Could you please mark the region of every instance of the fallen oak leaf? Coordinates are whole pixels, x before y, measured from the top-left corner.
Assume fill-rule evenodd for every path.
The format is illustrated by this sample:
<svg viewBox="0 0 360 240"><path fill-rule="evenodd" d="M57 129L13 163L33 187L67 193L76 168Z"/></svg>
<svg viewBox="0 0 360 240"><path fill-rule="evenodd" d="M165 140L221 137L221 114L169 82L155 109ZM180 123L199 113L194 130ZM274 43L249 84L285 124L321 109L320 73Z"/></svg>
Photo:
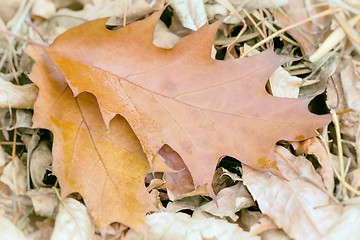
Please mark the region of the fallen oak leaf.
<svg viewBox="0 0 360 240"><path fill-rule="evenodd" d="M63 197L75 192L79 192L83 198L88 210L103 235L108 225L113 222L119 222L137 230L143 230L144 217L147 212L155 209L151 202L150 197L144 185L144 177L149 172L150 168L146 158L136 137L127 122L120 116L116 117L111 123L108 131L103 121L96 101L91 94L85 93L75 98L60 72L54 66L43 49L31 47L27 50L36 61L30 76L40 89L38 98L35 104L34 121L34 127L50 129L54 134L53 157L53 172L57 177L61 187L61 193Z"/></svg>
<svg viewBox="0 0 360 240"><path fill-rule="evenodd" d="M210 51L218 24L208 25L193 34L182 39L171 49L162 49L153 45L152 40L153 32L162 12L158 12L144 20L136 22L114 31L110 31L105 28L106 19L93 21L72 29L58 37L54 44L46 49L51 59L62 73L75 95L85 91L93 93L97 98L102 115L107 126L116 114L121 114L129 123L138 138L150 162L165 143L178 153L183 159L193 177L195 188L206 183L211 193L211 181L219 158L224 155L232 156L257 169L276 168L273 153L274 144L279 140L300 140L316 135L314 130L325 125L330 121L329 116L316 116L307 110L309 99L286 99L273 97L266 92L265 85L270 74L287 59L268 50L251 58L229 61L219 61L210 58Z"/></svg>

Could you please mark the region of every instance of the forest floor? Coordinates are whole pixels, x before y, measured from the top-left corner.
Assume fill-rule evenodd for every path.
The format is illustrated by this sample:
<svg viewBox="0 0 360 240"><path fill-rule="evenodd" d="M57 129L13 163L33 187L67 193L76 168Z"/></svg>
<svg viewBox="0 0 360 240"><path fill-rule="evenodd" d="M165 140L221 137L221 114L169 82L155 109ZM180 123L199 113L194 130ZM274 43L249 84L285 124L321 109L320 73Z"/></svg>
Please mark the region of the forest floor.
<svg viewBox="0 0 360 240"><path fill-rule="evenodd" d="M223 0L175 0L171 1L153 0L0 0L0 239L251 239L360 239L360 86L360 3L356 0L280 0L258 1ZM67 151L89 151L86 144L67 143L63 134L74 130L63 129L64 116L73 116L68 103L55 115L61 127L55 128L48 120L55 111L47 107L53 103L51 97L58 89L48 91L41 81L57 80L50 74L59 73L69 79L67 71L53 55L56 50L51 44L62 34L95 19L110 17L106 23L107 29L126 29L134 23L144 19L143 25L133 39L102 39L100 44L108 42L108 61L103 59L103 66L121 59L139 59L138 65L157 62L143 52L136 52L136 56L114 57L116 51L128 48L141 41L152 12L163 11L154 33L153 42L158 48L175 49L178 42L191 49L191 43L181 40L203 29L204 25L221 21L209 53L211 58L230 63L236 59L248 59L268 49L288 58L278 69L275 62L280 60L274 57L273 62L265 59L266 53L261 53L258 62L269 61L275 71L264 86L268 93L279 98L299 100L312 98L308 110L317 115L328 115L329 122L310 134L302 134L303 126L294 123L290 132L300 132L290 141L276 138L275 159L276 171L258 170L269 166L268 162L255 163L230 156L223 157L216 167L210 187L197 186L194 182L206 173L200 172L180 154L166 144L154 155L154 159L163 159L169 165L157 168L142 160L150 157L139 130L125 113L124 118L115 118L110 123L129 120L127 126L136 145L141 153L136 166L124 165L124 170L116 174L134 174L133 178L111 176L111 172L103 178L126 182L119 184L127 199L117 203L118 191L100 189L101 173L97 168L92 172L85 166L90 164L81 152L78 157L83 161L71 170L67 169ZM70 46L66 51L82 52L70 43L75 39L81 42L106 36L92 30L79 37L75 30L66 41L58 43ZM29 46L47 51L57 70L45 71L38 55L30 53ZM71 80L66 79L65 88L69 85L74 94L69 99L81 105L81 99L95 99L81 92L92 92L86 88L79 90ZM268 140L254 141L252 136L239 135L246 148L241 150L256 155L257 147ZM283 105L290 105L290 101L278 106L279 113L274 114L280 123L290 114L302 121L301 112L281 112ZM276 128L258 127L265 134L261 138L274 139L270 134L288 126ZM99 106L102 125L103 136L114 137L105 128L103 106ZM259 95L254 108L265 109L268 104ZM97 153L102 142L92 137ZM95 56L99 50L90 48L87 56ZM230 106L246 104L247 98L242 97L240 102ZM218 139L220 147L226 143L228 139ZM209 127L207 135L219 134ZM101 198L101 205L95 206L91 203ZM124 47L116 44L122 41L130 44ZM188 65L184 72L195 73ZM133 179L141 181L133 185L129 183ZM72 144L73 150L65 150L66 146ZM150 169L164 169L152 174ZM113 43L120 49L110 50ZM254 73L253 78L260 78L260 73ZM232 72L228 71L223 78L231 76ZM248 129L259 126L250 123ZM204 160L204 170L210 161ZM137 191L144 191L145 195L139 196ZM95 176L90 180L86 172ZM84 71L74 65L75 71ZM257 63L242 66L254 67ZM240 93L246 95L247 88Z"/></svg>

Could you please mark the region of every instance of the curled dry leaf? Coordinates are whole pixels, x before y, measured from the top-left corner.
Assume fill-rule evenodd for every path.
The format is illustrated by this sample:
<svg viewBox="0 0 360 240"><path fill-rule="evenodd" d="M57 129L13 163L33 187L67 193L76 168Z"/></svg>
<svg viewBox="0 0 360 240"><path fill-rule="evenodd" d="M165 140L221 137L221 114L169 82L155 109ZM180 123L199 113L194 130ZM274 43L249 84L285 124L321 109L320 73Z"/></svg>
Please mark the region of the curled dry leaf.
<svg viewBox="0 0 360 240"><path fill-rule="evenodd" d="M50 218L54 217L54 213L59 204L59 200L57 196L56 195L55 190L50 188L41 188L39 189L33 189L29 191L24 195L28 196L31 200L32 205L34 208L34 210L37 215Z"/></svg>
<svg viewBox="0 0 360 240"><path fill-rule="evenodd" d="M9 82L5 81L0 78L0 108L15 108L28 109L32 109L37 96L38 90L38 88L33 84L19 85L15 85Z"/></svg>
<svg viewBox="0 0 360 240"><path fill-rule="evenodd" d="M153 32L162 12L158 12L144 20L133 23L115 31L109 31L104 27L106 19L96 20L70 30L61 36L46 50L58 69L62 72L75 96L85 91L92 93L96 96L105 123L108 127L110 122L118 113L125 117L139 139L150 163L164 143L168 145L181 156L192 175L195 187L206 185L211 193L211 181L219 158L225 154L242 160L244 163L259 169L276 168L273 153L273 147L278 140L301 140L315 135L315 129L323 126L329 122L329 116L316 116L308 111L307 106L310 99L286 99L269 96L264 87L270 74L287 59L268 50L251 58L229 61L218 61L210 58L210 51L218 24L204 26L193 34L182 39L171 49L161 49L152 44ZM90 31L96 38L85 37Z"/></svg>
<svg viewBox="0 0 360 240"><path fill-rule="evenodd" d="M243 178L245 184L254 198L258 203L261 211L271 217L278 227L282 228L290 237L297 239L321 239L334 225L339 219L342 211L342 207L333 201L331 197L322 185L321 177L317 175L315 169L311 170L311 163L303 157L299 157L287 159L286 149L278 147L280 154L277 160L280 172L284 179L278 177L268 172L261 172L250 168L246 166L243 167Z"/></svg>
<svg viewBox="0 0 360 240"><path fill-rule="evenodd" d="M32 124L32 113L30 110L18 109L14 110L4 109L0 109L0 129L8 131L12 130L16 128L31 128Z"/></svg>
<svg viewBox="0 0 360 240"><path fill-rule="evenodd" d="M332 194L334 190L334 173L331 161L332 161L325 148L321 143L318 138L311 138L306 140L299 143L293 143L294 149L300 153L303 153L315 155L318 161L321 166L321 173L323 181L327 190L329 194Z"/></svg>
<svg viewBox="0 0 360 240"><path fill-rule="evenodd" d="M235 224L231 224L226 221L213 218L192 218L188 215L181 213L156 213L146 216L146 222L149 227L146 238L135 231L131 230L125 235L125 240L156 240L165 239L182 240L205 239L230 240L246 239L249 240L260 240L260 237L251 235L243 230Z"/></svg>
<svg viewBox="0 0 360 240"><path fill-rule="evenodd" d="M71 198L65 198L61 203L56 218L55 222L55 226L50 240L67 240L92 239L95 232L94 225L93 221L89 215L85 206L76 200Z"/></svg>
<svg viewBox="0 0 360 240"><path fill-rule="evenodd" d="M17 157L15 157L7 164L3 170L2 174L0 177L0 181L6 184L11 190L16 195L25 193L27 188L26 180L27 172L25 167Z"/></svg>
<svg viewBox="0 0 360 240"><path fill-rule="evenodd" d="M212 201L201 206L200 209L213 215L221 218L226 217L230 217L234 222L238 219L237 212L244 208L247 208L256 204L252 199L249 193L242 183L235 184L236 185L222 189L216 196L216 201Z"/></svg>
<svg viewBox="0 0 360 240"><path fill-rule="evenodd" d="M269 78L270 82L271 88L272 93L274 96L292 98L298 98L299 92L299 90L302 84L302 79L298 77L294 76L291 76L290 73L280 66Z"/></svg>
<svg viewBox="0 0 360 240"><path fill-rule="evenodd" d="M43 182L44 177L52 162L52 154L47 141L40 141L38 145L32 152L29 160L30 166L30 176L33 183L35 187L39 188L40 187L44 187L46 186Z"/></svg>
<svg viewBox="0 0 360 240"><path fill-rule="evenodd" d="M302 84L302 79L298 77L294 76L291 76L289 72L284 69L283 67L279 67L273 72L269 78L269 80L271 88L272 95L277 97L292 98L298 98L299 94L299 90ZM247 55L251 56L259 54L260 52L255 49L254 49ZM245 52L249 50L250 50L251 46L244 44L244 50Z"/></svg>
<svg viewBox="0 0 360 240"><path fill-rule="evenodd" d="M106 232L106 227L113 222L120 222L138 230L142 229L145 214L155 208L152 203L144 184L144 177L151 169L136 137L124 118L119 116L114 118L107 130L104 124L96 101L91 94L83 94L75 98L65 82L63 77L51 63L43 49L37 48L29 48L28 50L37 63L32 70L31 77L40 89L40 93L35 106L34 121L34 127L40 127L48 129L54 133L53 160L53 172L57 177L64 197L73 192L79 192L82 196L89 211L102 233Z"/></svg>
<svg viewBox="0 0 360 240"><path fill-rule="evenodd" d="M205 9L204 1L202 0L194 0L190 1L178 0L170 0L172 1L168 1L174 10L174 11L176 15L179 19L183 27L187 28L194 31L198 30L200 27L207 23L207 17Z"/></svg>

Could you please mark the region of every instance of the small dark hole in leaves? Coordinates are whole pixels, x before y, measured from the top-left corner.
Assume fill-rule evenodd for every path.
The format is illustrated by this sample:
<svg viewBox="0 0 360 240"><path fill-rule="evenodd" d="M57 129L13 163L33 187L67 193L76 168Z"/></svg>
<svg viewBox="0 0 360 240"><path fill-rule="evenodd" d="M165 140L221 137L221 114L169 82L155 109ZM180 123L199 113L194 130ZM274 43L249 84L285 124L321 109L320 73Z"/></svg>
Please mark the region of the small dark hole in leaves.
<svg viewBox="0 0 360 240"><path fill-rule="evenodd" d="M163 12L160 18L160 20L164 22L167 27L169 28L171 24L173 15L173 10L169 5Z"/></svg>
<svg viewBox="0 0 360 240"><path fill-rule="evenodd" d="M282 49L284 46L284 44L281 38L279 37L277 37L273 39L274 47L275 49L279 49L277 48Z"/></svg>
<svg viewBox="0 0 360 240"><path fill-rule="evenodd" d="M326 97L325 93L321 93L323 94L318 95L314 98L313 98L309 104L308 108L310 112L311 112L318 115L328 114L330 112L326 104Z"/></svg>
<svg viewBox="0 0 360 240"><path fill-rule="evenodd" d="M46 172L42 181L44 184L50 186L54 186L56 182L57 179L56 176L52 175L52 172L50 170L46 170ZM58 184L54 187L59 187L59 184Z"/></svg>
<svg viewBox="0 0 360 240"><path fill-rule="evenodd" d="M235 158L228 156L226 156L222 158L218 164L217 168L221 167L224 168L229 171L236 174L241 177L242 175L241 171L242 167L241 162L239 161Z"/></svg>
<svg viewBox="0 0 360 240"><path fill-rule="evenodd" d="M119 29L123 27L123 18L118 17L114 16L110 16L105 25L106 29L112 31L118 30ZM134 22L144 19L144 17L138 17L136 18L126 18L126 25L128 25Z"/></svg>
<svg viewBox="0 0 360 240"><path fill-rule="evenodd" d="M184 210L180 210L179 212L187 214L191 216L192 216L193 212L193 210L187 209L182 209Z"/></svg>
<svg viewBox="0 0 360 240"><path fill-rule="evenodd" d="M217 53L216 51L215 59L218 60L224 60L226 53L226 48L217 48L216 46Z"/></svg>

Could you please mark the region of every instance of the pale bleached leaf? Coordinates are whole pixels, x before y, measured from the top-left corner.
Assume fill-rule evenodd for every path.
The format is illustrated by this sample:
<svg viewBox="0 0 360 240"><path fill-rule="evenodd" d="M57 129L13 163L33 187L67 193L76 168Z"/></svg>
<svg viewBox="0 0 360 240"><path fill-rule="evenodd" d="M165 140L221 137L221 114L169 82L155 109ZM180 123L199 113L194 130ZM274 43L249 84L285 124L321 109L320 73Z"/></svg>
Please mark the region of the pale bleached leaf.
<svg viewBox="0 0 360 240"><path fill-rule="evenodd" d="M184 27L189 29L195 31L205 24L207 23L207 17L205 9L204 1L202 0L170 0L172 1L168 1L173 8L176 15L177 16Z"/></svg>
<svg viewBox="0 0 360 240"><path fill-rule="evenodd" d="M1 240L28 240L28 239L19 228L18 228L8 219L2 216L0 216L0 236Z"/></svg>
<svg viewBox="0 0 360 240"><path fill-rule="evenodd" d="M15 108L28 109L32 109L37 96L38 90L38 89L34 84L18 85L13 84L9 82L5 81L0 78L0 108Z"/></svg>
<svg viewBox="0 0 360 240"><path fill-rule="evenodd" d="M243 167L243 178L245 184L254 198L258 203L260 210L272 218L278 227L282 228L290 237L297 239L319 239L325 235L329 230L338 220L341 214L342 208L339 204L335 203L327 193L325 188L321 182L320 176L315 177L315 171L310 169L309 162L305 158L283 159L278 155L276 159L280 173L284 176L281 178L269 172L255 170L246 166ZM281 153L282 157L284 158L284 152Z"/></svg>
<svg viewBox="0 0 360 240"><path fill-rule="evenodd" d="M243 230L235 224L231 224L226 221L213 218L192 218L188 215L181 213L166 213L156 213L146 216L146 222L149 227L146 238L132 230L129 231L125 237L125 240L159 240L163 239L180 240L214 239L221 240L236 240L240 239L255 240L260 240L260 237L251 235Z"/></svg>
<svg viewBox="0 0 360 240"><path fill-rule="evenodd" d="M355 206L350 205L346 207L345 207L344 211L339 220L331 230L326 234L324 238L321 239L325 240L338 240L342 239L351 240L356 240L360 239L360 210L359 205L355 205Z"/></svg>
<svg viewBox="0 0 360 240"><path fill-rule="evenodd" d="M46 19L48 19L54 16L56 12L56 7L54 2L49 0L35 0L32 6L31 13L33 16L40 17Z"/></svg>
<svg viewBox="0 0 360 240"><path fill-rule="evenodd" d="M67 198L62 201L59 208L59 211L56 217L55 225L51 240L90 240L94 234L94 224L87 211L85 206L76 200L71 198Z"/></svg>
<svg viewBox="0 0 360 240"><path fill-rule="evenodd" d="M273 96L292 98L298 98L300 86L302 85L302 79L298 77L294 76L291 76L288 71L281 67L279 67L269 78Z"/></svg>
<svg viewBox="0 0 360 240"><path fill-rule="evenodd" d="M159 47L162 48L171 49L180 39L181 38L174 33L173 34L162 21L159 21L155 28L153 41L154 45Z"/></svg>

